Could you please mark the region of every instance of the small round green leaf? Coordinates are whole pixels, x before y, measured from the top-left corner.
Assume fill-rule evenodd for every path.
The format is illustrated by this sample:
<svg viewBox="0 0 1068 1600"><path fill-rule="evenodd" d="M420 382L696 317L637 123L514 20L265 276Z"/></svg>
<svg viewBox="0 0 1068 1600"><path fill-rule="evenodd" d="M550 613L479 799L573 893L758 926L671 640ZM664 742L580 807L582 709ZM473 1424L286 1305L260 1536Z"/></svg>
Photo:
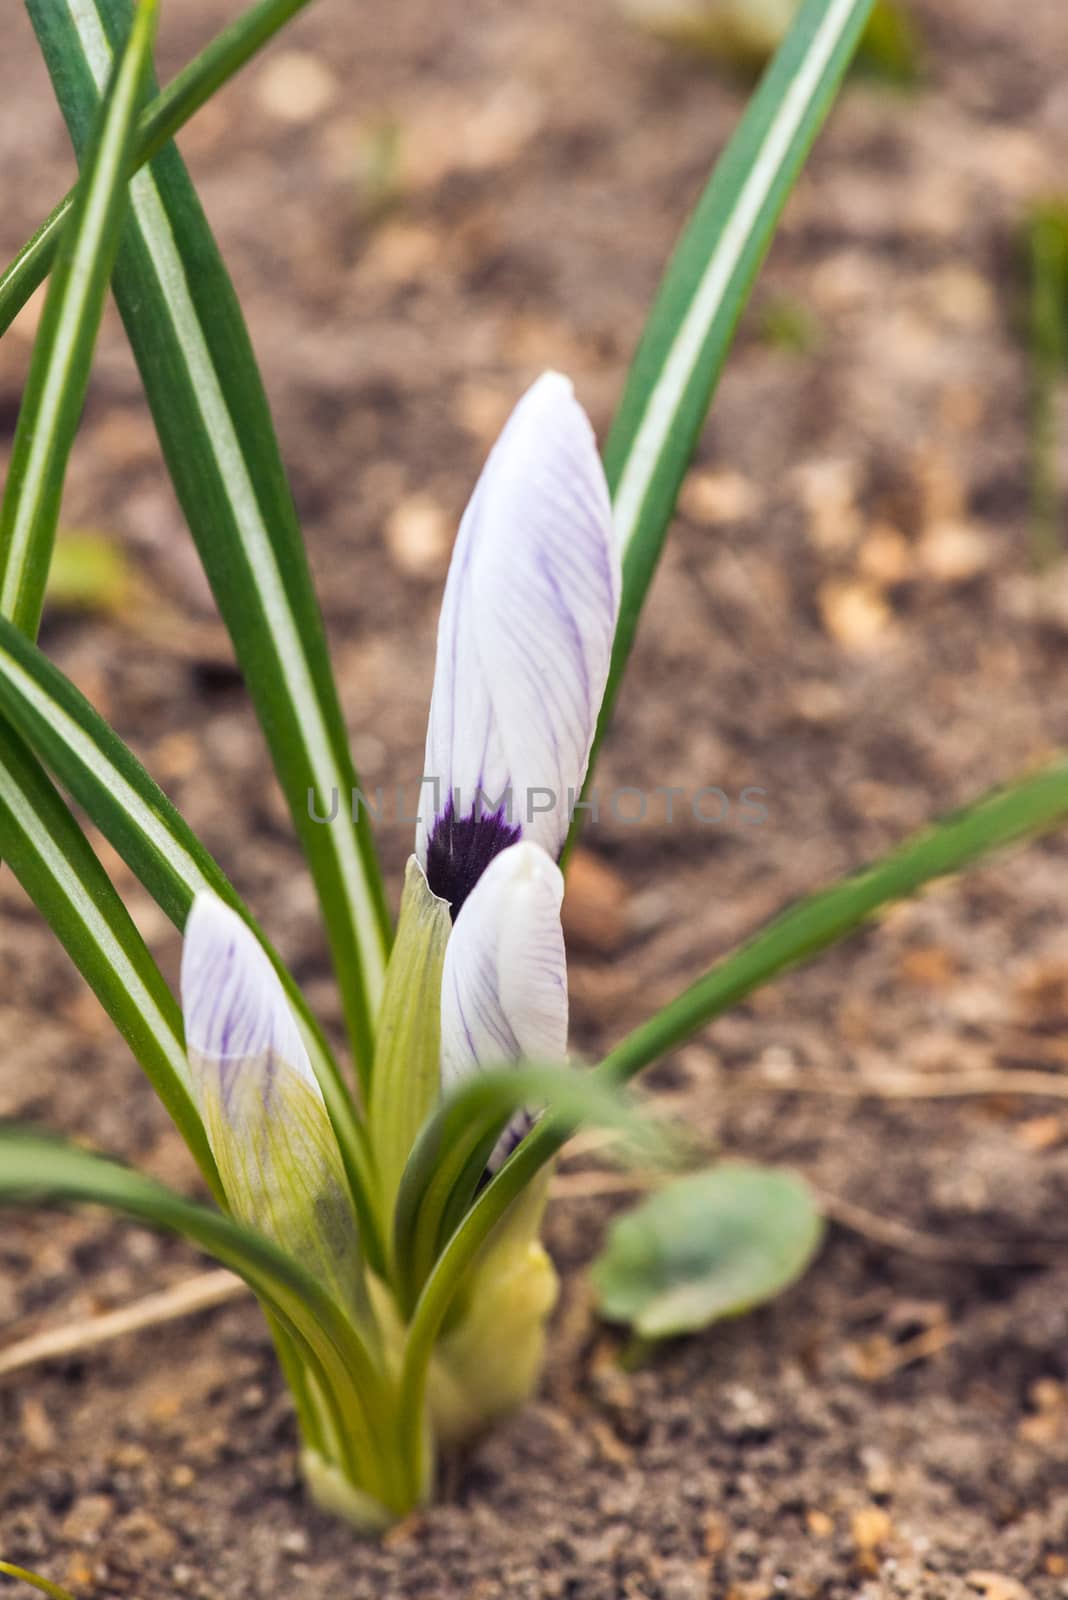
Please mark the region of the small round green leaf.
<svg viewBox="0 0 1068 1600"><path fill-rule="evenodd" d="M694 1331L721 1318L738 1315L778 1295L804 1272L820 1245L824 1225L811 1189L796 1173L733 1162L676 1180L611 1225L607 1245L591 1271L600 1310L609 1320L630 1323L642 1338L659 1338Z"/></svg>

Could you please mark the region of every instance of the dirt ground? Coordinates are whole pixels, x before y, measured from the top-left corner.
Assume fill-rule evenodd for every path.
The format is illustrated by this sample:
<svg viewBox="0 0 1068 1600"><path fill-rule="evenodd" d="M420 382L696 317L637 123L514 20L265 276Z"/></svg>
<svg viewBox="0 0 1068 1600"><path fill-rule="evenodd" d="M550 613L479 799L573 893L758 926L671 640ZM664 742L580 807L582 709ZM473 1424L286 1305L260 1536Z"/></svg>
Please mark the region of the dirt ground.
<svg viewBox="0 0 1068 1600"><path fill-rule="evenodd" d="M1062 835L931 892L835 954L775 985L660 1068L655 1083L715 1150L791 1164L812 1178L835 1220L809 1277L769 1310L669 1347L632 1372L592 1308L582 1272L612 1208L587 1157L565 1163L548 1229L566 1285L539 1399L449 1472L441 1504L370 1545L308 1508L294 1472L295 1426L256 1307L246 1301L0 1380L0 1553L95 1597L343 1600L730 1600L1068 1596L1068 843ZM745 320L653 593L602 774L602 784L719 786L734 803L723 825L591 826L569 904L575 1042L592 1055L793 897L845 870L1068 740L1068 591L1062 574L1033 577L1029 529L1028 371L1020 343L1019 223L1032 199L1063 183L1068 147L1068 36L1062 0L924 0L925 81L911 94L853 80L816 150ZM320 587L358 767L368 786L419 774L436 614L452 531L488 443L521 388L547 364L569 371L603 435L666 251L742 107L745 88L627 29L608 0L399 0L369 22L349 0L321 0L181 140L250 317ZM247 703L161 467L132 364L110 317L64 507L67 527L104 529L127 550L137 595L121 617L49 615L44 645L137 749L259 912L330 1027L339 1023L312 896ZM122 1045L6 872L0 875L0 1115L45 1122L192 1187L191 1164ZM100 1217L39 1215L0 1220L0 1341L118 1307L204 1268L189 1248ZM22 9L12 7L0 53L1 247L9 255L69 179L72 163ZM171 71L235 10L222 0L167 7L160 61ZM0 428L9 447L34 319L28 311L0 348ZM141 927L174 975L177 938L107 851ZM1001 1092L945 1100L924 1095L925 1074L1001 1072ZM742 826L737 798L747 784L766 789L767 823ZM410 839L398 825L381 838L394 892ZM1012 1079L1030 1069L1058 1075L1048 1098L1018 1091ZM881 1092L905 1071L918 1087L904 1100Z"/></svg>

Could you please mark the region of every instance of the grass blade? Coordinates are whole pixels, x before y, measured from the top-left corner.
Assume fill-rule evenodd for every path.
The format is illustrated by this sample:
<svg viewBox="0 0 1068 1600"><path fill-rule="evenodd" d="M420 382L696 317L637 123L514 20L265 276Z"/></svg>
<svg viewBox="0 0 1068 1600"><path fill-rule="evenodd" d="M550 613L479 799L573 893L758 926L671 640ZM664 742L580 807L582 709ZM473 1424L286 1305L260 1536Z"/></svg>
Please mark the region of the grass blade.
<svg viewBox="0 0 1068 1600"><path fill-rule="evenodd" d="M179 1233L242 1277L286 1330L290 1331L327 1381L327 1392L341 1403L351 1445L365 1471L373 1470L385 1430L382 1377L356 1329L319 1282L271 1241L227 1216L186 1200L160 1184L99 1155L17 1127L0 1127L0 1205L98 1204L154 1227Z"/></svg>
<svg viewBox="0 0 1068 1600"><path fill-rule="evenodd" d="M319 894L350 1035L365 1084L370 1069L374 1018L381 993L390 930L381 881L366 813L353 825L347 805L357 785L303 544L264 392L236 296L183 163L172 144L136 175L131 184L131 210L116 264L113 287L143 380L170 473L238 657ZM28 8L76 148L82 147L120 37L128 25L128 0L28 0ZM315 824L309 811L329 816L336 797L339 817L330 825Z"/></svg>
<svg viewBox="0 0 1068 1600"><path fill-rule="evenodd" d="M822 892L797 902L617 1046L599 1069L615 1080L626 1080L769 981L843 939L889 904L911 896L933 880L959 871L997 849L1068 820L1068 762L1061 761L1028 778L992 792L973 805L934 824L873 865Z"/></svg>
<svg viewBox="0 0 1068 1600"><path fill-rule="evenodd" d="M75 1600L70 1592L40 1575L15 1564L0 1560L0 1574L22 1582L55 1600Z"/></svg>
<svg viewBox="0 0 1068 1600"><path fill-rule="evenodd" d="M586 782L589 789L597 753L609 722L644 603L688 467L739 318L785 202L864 29L874 0L804 0L717 166L671 258L647 322L605 450L605 466L623 560L623 588L612 662ZM570 835L573 839L585 813L577 810Z"/></svg>
<svg viewBox="0 0 1068 1600"><path fill-rule="evenodd" d="M1064 522L1060 474L1057 394L1068 356L1068 205L1048 202L1035 208L1027 227L1030 281L1028 328L1031 401L1030 453L1031 457L1031 546L1033 563L1038 571L1048 571L1064 554Z"/></svg>
<svg viewBox="0 0 1068 1600"><path fill-rule="evenodd" d="M190 1088L180 1015L175 1002L152 957L79 826L34 757L12 730L0 726L0 853L59 938L121 1032L183 1136L217 1197L222 1190Z"/></svg>
<svg viewBox="0 0 1068 1600"><path fill-rule="evenodd" d="M81 806L173 922L181 931L196 893L208 887L243 917L270 957L298 1017L338 1140L360 1221L361 1237L373 1265L378 1266L382 1253L370 1198L373 1188L365 1137L333 1054L298 985L217 863L135 756L69 679L34 645L0 617L0 711Z"/></svg>
<svg viewBox="0 0 1068 1600"><path fill-rule="evenodd" d="M158 11L158 0L141 0L124 54L115 65L85 157L83 175L74 192L71 216L45 304L18 419L0 516L0 612L32 637L37 633L55 535L67 462L83 407L93 353L118 242L120 221L128 198L126 177L141 92L149 67Z"/></svg>
<svg viewBox="0 0 1068 1600"><path fill-rule="evenodd" d="M197 55L145 109L138 122L134 146L128 166L129 176L155 155L205 103L263 47L283 25L308 4L310 0L260 0L234 22L227 26ZM75 192L69 190L0 276L0 336L50 271L68 223Z"/></svg>

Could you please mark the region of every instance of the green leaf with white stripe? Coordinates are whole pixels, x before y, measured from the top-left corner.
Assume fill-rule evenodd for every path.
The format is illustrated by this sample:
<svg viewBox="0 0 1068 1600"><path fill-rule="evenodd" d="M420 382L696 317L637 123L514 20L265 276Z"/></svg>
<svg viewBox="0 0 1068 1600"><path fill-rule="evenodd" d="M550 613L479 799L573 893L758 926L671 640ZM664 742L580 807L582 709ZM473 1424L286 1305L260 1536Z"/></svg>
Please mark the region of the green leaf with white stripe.
<svg viewBox="0 0 1068 1600"><path fill-rule="evenodd" d="M8 622L0 617L0 712L72 795L173 922L182 931L196 892L209 888L241 915L260 941L278 973L298 1020L337 1135L360 1221L362 1240L374 1266L382 1260L377 1223L370 1201L373 1185L365 1135L334 1057L298 985L217 863L135 756L62 671Z"/></svg>
<svg viewBox="0 0 1068 1600"><path fill-rule="evenodd" d="M381 993L391 930L367 815L352 823L349 802L356 780L330 667L322 622L264 391L236 296L183 163L171 145L131 180L131 207L113 275L114 292L139 366L170 473L234 646L317 887L353 1045L364 1083L370 1071L374 1019ZM26 0L74 145L82 149L116 50L130 22L128 0ZM327 826L312 819L330 814L336 797L338 817Z"/></svg>
<svg viewBox="0 0 1068 1600"><path fill-rule="evenodd" d="M803 0L785 39L750 102L672 256L644 330L605 450L605 465L623 561L623 589L611 667L586 783L592 784L593 765L610 716L676 502L740 316L784 204L863 31L874 0ZM572 836L585 813L576 810Z"/></svg>
<svg viewBox="0 0 1068 1600"><path fill-rule="evenodd" d="M179 1010L153 959L81 829L37 761L11 728L0 725L0 855L44 916L119 1029L182 1134L217 1196L221 1194L217 1173L192 1095Z"/></svg>
<svg viewBox="0 0 1068 1600"><path fill-rule="evenodd" d="M93 353L116 251L122 214L127 202L127 171L142 88L147 76L158 11L158 0L141 0L126 50L113 69L75 193L70 220L45 302L20 409L0 516L0 612L31 636L36 636L56 531L66 466L83 407Z"/></svg>
<svg viewBox="0 0 1068 1600"><path fill-rule="evenodd" d="M310 0L260 0L210 41L145 109L138 122L136 139L129 167L130 174L154 156L217 91L266 44L281 27L308 4ZM68 228L75 191L71 190L57 205L0 275L0 330L2 334L50 270L62 237Z"/></svg>

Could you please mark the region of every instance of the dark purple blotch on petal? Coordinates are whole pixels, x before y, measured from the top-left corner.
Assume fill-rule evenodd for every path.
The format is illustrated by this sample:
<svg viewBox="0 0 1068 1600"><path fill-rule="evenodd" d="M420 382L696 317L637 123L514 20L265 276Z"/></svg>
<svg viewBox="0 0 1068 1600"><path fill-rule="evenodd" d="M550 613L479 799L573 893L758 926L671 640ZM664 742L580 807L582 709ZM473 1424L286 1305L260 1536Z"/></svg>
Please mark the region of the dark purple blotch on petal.
<svg viewBox="0 0 1068 1600"><path fill-rule="evenodd" d="M435 895L449 903L451 916L454 923L463 903L492 859L520 839L521 827L509 821L504 807L491 814L484 814L477 810L467 817L457 818L451 795L443 813L436 821L428 841L426 870L429 887Z"/></svg>

